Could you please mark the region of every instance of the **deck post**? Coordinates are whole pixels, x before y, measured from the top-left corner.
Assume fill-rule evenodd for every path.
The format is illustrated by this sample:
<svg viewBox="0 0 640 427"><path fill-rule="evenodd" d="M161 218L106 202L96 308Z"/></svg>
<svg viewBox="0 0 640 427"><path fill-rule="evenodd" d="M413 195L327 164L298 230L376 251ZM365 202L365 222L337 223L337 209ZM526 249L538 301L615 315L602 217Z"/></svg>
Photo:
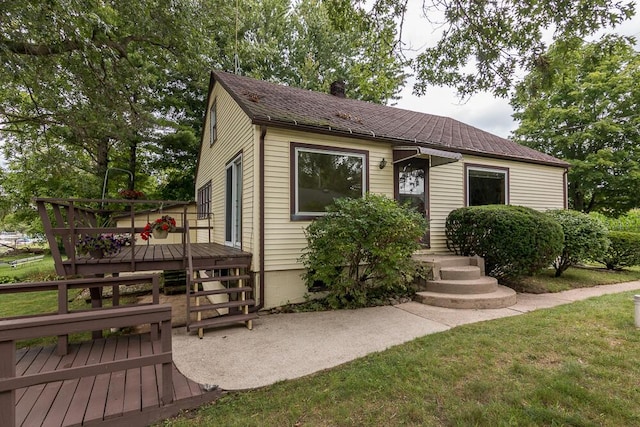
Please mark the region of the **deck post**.
<svg viewBox="0 0 640 427"><path fill-rule="evenodd" d="M170 361L162 364L162 401L165 405L173 402L173 392L172 369L172 362ZM161 348L163 353L172 353L171 321L162 321L160 325L161 329Z"/></svg>
<svg viewBox="0 0 640 427"><path fill-rule="evenodd" d="M68 314L68 288L66 282L62 282L58 284L58 314ZM58 339L56 353L59 356L65 356L68 352L68 334L58 335Z"/></svg>
<svg viewBox="0 0 640 427"><path fill-rule="evenodd" d="M152 278L152 304L157 305L159 304L159 274L154 274ZM156 322L150 325L150 332L151 340L157 340L159 335L159 326Z"/></svg>
<svg viewBox="0 0 640 427"><path fill-rule="evenodd" d="M15 341L4 341L0 343L0 366L0 379L4 378L5 379L15 378L16 374L16 358ZM5 425L14 426L15 424L15 390L11 388L11 390L0 392L0 416L2 420L2 423L8 423Z"/></svg>

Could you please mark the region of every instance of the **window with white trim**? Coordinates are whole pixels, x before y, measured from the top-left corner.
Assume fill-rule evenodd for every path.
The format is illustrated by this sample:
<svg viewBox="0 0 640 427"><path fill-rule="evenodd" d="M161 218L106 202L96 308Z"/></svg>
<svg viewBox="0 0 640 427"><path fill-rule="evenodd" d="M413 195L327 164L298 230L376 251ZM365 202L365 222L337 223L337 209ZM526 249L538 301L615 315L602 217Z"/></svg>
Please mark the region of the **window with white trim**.
<svg viewBox="0 0 640 427"><path fill-rule="evenodd" d="M335 199L348 197L353 198L363 197L367 190L367 156L366 152L357 150L351 151L329 148L312 148L308 146L294 146L293 155L294 153L293 193L294 201L292 206L294 215L301 216L316 216L324 214L326 207L333 203Z"/></svg>
<svg viewBox="0 0 640 427"><path fill-rule="evenodd" d="M226 166L225 195L225 243L230 246L241 247L242 225L242 154L240 154Z"/></svg>
<svg viewBox="0 0 640 427"><path fill-rule="evenodd" d="M508 204L508 169L490 168L471 166L466 166L466 183L467 195L466 193L467 206L476 206L494 204Z"/></svg>

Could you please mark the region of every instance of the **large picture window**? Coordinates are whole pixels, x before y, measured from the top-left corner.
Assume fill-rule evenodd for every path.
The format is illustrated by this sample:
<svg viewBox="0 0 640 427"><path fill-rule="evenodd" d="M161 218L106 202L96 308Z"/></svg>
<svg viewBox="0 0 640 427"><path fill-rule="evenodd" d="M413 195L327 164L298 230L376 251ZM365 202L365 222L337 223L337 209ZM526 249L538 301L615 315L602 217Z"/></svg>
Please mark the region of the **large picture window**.
<svg viewBox="0 0 640 427"><path fill-rule="evenodd" d="M367 189L367 174L368 152L359 150L345 150L326 147L318 148L293 144L293 195L292 212L294 216L302 217L322 215L328 205L332 204L335 199L348 197L352 198L363 197Z"/></svg>
<svg viewBox="0 0 640 427"><path fill-rule="evenodd" d="M508 204L508 169L466 166L466 194L467 206L474 206L494 204Z"/></svg>

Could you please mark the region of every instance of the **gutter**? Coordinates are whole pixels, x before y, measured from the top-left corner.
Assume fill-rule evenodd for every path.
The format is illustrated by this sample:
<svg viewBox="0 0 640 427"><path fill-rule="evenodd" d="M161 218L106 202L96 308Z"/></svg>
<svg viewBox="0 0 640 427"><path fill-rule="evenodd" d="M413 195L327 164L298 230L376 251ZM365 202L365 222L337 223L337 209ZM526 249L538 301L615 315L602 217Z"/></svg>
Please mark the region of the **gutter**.
<svg viewBox="0 0 640 427"><path fill-rule="evenodd" d="M378 141L390 143L394 146L406 146L408 142L412 142L420 146L433 149L440 151L471 155L531 164L536 164L555 167L566 168L570 165L560 159L558 162L517 157L509 155L496 153L490 153L426 142L410 141L400 139L381 136L370 133L356 133L351 130L344 130L329 127L325 128L275 119L268 116L250 116L254 125L268 126L327 135L340 136L371 141L372 139Z"/></svg>

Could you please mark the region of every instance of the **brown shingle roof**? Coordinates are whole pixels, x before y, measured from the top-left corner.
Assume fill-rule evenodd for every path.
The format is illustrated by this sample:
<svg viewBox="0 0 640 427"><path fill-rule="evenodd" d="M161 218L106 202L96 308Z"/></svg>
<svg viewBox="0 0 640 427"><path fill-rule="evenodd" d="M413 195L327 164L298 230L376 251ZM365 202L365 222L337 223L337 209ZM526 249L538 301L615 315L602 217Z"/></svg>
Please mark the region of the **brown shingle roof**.
<svg viewBox="0 0 640 427"><path fill-rule="evenodd" d="M563 167L569 166L566 162L450 118L417 112L351 99L341 98L327 94L281 85L219 71L215 71L212 78L225 88L255 124L293 128L314 132L344 135L372 140L382 140L403 145L416 144L447 151L523 161Z"/></svg>

